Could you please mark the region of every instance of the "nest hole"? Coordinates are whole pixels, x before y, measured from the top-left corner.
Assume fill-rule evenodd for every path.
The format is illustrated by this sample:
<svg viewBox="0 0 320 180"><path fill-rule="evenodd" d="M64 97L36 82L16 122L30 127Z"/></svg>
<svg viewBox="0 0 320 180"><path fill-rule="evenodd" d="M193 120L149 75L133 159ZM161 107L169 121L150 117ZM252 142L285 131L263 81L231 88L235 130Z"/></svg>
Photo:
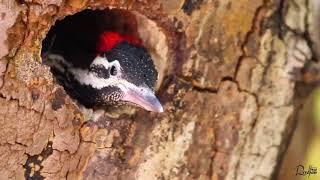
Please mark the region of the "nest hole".
<svg viewBox="0 0 320 180"><path fill-rule="evenodd" d="M42 57L47 53L52 51L59 52L59 51L63 52L66 48L77 47L77 54L72 54L73 58L77 58L80 67L90 66L88 59L92 59L94 54L95 54L97 41L100 34L106 31L118 32L121 34L127 34L132 35L141 39L145 48L147 49L151 56L158 72L158 80L154 90L158 90L164 77L167 72L168 46L166 41L166 37L161 28L156 23L145 16L137 12L119 9L115 9L93 10L87 9L73 15L67 16L63 19L57 21L50 29L42 43L42 49L41 51ZM53 42L58 37L63 40L57 43L53 46ZM43 58L43 63L46 64L45 58Z"/></svg>

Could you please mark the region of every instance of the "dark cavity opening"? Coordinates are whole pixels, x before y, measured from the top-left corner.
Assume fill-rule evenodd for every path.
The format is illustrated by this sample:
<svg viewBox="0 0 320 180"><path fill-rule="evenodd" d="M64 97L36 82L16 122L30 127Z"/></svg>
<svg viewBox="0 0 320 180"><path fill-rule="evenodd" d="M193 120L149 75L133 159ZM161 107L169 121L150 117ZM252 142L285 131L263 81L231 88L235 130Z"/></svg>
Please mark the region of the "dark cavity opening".
<svg viewBox="0 0 320 180"><path fill-rule="evenodd" d="M71 63L73 67L84 69L89 69L90 65L98 54L97 49L97 45L99 37L102 33L107 31L112 32L116 32L120 34L124 34L140 38L137 31L137 22L134 14L128 11L118 9L92 10L87 9L58 21L55 24L49 31L46 37L43 41L41 55L44 64L50 66L50 69L59 84L63 86L66 91L72 98L76 99L82 104L89 108L96 106L96 96L94 96L96 92L93 87L83 86L66 70ZM112 70L112 75L116 74L115 70ZM80 92L73 89L81 89ZM102 99L98 101L106 101ZM94 98L91 101L90 98ZM106 100L110 102L114 101Z"/></svg>
<svg viewBox="0 0 320 180"><path fill-rule="evenodd" d="M107 31L111 31L118 32L121 34L127 34L139 37L137 30L137 22L134 14L128 11L124 10L117 9L95 10L90 10L88 9L67 17L62 20L58 20L55 24L49 31L47 35L42 44L42 58L44 54L50 52L59 54L63 53L66 58L64 59L76 58L77 62L80 67L88 67L89 63L88 59L93 59L96 55L96 44L99 36L102 32ZM77 53L70 53L70 49L74 52L76 51Z"/></svg>
<svg viewBox="0 0 320 180"><path fill-rule="evenodd" d="M106 31L118 32L120 34L125 34L140 38L142 41L145 48L147 48L153 60L159 75L158 77L158 81L155 88L158 89L167 70L167 61L168 47L166 41L166 37L156 23L150 20L142 14L132 11L117 9L91 10L87 9L73 15L67 16L63 19L57 21L50 29L42 43L41 55L44 64L51 66L50 62L45 58L47 54L63 54L65 61L71 60L75 66L85 69L89 67L91 62L97 55L96 48L99 36ZM59 76L59 72L54 72L53 67L51 70L60 84L66 89L67 87L60 83ZM77 99L75 96L67 92L72 98ZM116 74L116 71L112 71L111 74Z"/></svg>

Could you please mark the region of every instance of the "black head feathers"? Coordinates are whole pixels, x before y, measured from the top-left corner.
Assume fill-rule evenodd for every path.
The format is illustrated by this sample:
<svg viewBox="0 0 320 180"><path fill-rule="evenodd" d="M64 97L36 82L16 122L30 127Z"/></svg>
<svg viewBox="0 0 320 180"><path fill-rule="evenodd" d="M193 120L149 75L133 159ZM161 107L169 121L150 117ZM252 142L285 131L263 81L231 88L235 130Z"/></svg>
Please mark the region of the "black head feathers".
<svg viewBox="0 0 320 180"><path fill-rule="evenodd" d="M123 41L115 46L111 51L108 51L104 54L108 61L112 61L116 60L119 61L123 73L123 78L132 83L138 86L140 86L144 84L148 86L149 88L153 89L156 82L158 74L156 70L150 55L145 48L139 45L133 45L126 41Z"/></svg>

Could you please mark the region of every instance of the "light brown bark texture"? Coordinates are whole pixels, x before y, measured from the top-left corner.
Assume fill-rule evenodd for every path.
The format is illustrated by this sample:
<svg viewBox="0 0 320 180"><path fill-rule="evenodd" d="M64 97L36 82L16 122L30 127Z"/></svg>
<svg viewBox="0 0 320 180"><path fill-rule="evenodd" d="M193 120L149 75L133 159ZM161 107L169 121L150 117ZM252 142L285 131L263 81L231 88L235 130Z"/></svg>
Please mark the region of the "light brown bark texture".
<svg viewBox="0 0 320 180"><path fill-rule="evenodd" d="M107 0L23 0L19 1L4 0L0 2L0 105L0 179L79 179L256 179L270 179L277 171L281 157L285 149L294 125L294 91L295 83L290 72L300 68L313 57L308 36L308 22L310 14L307 0L286 1L282 0L267 1L259 0L154 0L123 0L119 1ZM56 20L88 8L101 9L108 7L119 8L137 12L156 24L165 36L165 41L168 47L165 64L163 79L159 86L158 95L164 106L165 112L160 114L150 113L137 108L130 115L126 114L116 117L105 114L98 124L85 122L85 117L77 105L56 82L47 67L41 64L41 43L49 29Z"/></svg>

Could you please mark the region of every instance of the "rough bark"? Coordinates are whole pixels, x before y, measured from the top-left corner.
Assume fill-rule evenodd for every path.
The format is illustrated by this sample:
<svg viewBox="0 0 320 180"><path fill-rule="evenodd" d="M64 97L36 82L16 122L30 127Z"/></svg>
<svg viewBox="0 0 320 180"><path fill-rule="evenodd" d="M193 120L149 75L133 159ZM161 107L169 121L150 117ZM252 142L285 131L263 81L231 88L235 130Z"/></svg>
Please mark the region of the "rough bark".
<svg viewBox="0 0 320 180"><path fill-rule="evenodd" d="M99 0L94 1L80 0L31 0L19 1L5 0L0 2L0 76L0 134L0 179L44 178L49 179L238 179L270 179L275 173L294 127L294 92L295 82L291 73L300 68L312 58L311 43L308 36L308 18L312 15L309 9L307 0L286 1L282 0L267 1L259 0L233 0L195 1L187 0L127 1ZM160 114L150 113L136 108L131 112L115 117L107 113L96 123L85 122L86 117L76 103L68 97L61 86L57 85L48 68L41 64L40 52L41 43L49 29L56 20L90 7L95 8L105 8L109 7L122 8L139 13L155 23L161 30L164 35L168 49L165 62L161 61L158 66L165 67L162 71L163 78L159 87L158 94L166 112ZM155 52L163 49L154 48Z"/></svg>

